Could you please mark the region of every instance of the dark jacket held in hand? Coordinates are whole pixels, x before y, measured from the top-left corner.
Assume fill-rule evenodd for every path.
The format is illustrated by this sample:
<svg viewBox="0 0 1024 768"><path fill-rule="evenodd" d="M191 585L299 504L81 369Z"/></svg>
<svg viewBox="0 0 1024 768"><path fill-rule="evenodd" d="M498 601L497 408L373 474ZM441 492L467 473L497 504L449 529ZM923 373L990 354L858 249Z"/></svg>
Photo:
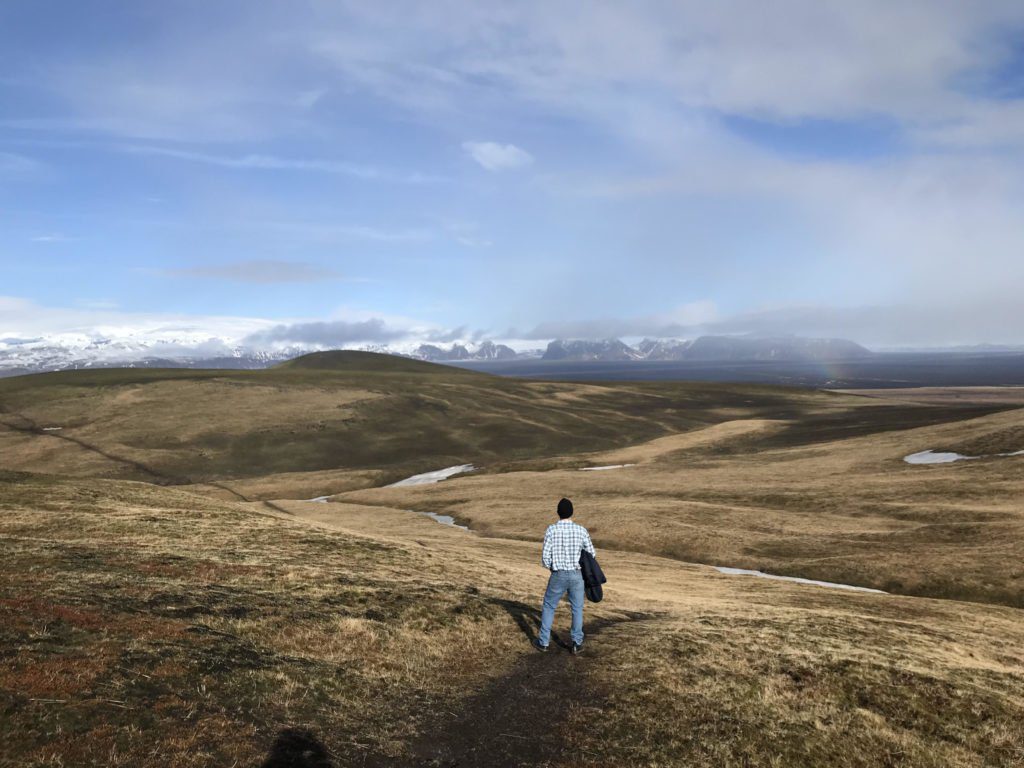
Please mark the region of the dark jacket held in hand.
<svg viewBox="0 0 1024 768"><path fill-rule="evenodd" d="M601 585L607 582L606 578L595 557L585 550L581 551L579 562L581 569L585 587L586 598L592 602L600 602L603 598L603 589Z"/></svg>

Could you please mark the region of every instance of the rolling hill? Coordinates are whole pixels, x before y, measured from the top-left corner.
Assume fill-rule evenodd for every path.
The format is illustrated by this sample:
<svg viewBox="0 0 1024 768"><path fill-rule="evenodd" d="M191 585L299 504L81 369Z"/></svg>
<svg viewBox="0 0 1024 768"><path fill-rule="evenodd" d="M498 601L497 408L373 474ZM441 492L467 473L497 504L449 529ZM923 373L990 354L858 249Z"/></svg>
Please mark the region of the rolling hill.
<svg viewBox="0 0 1024 768"><path fill-rule="evenodd" d="M1024 392L1001 388L838 393L752 385L663 382L598 384L512 380L380 355L328 352L261 371L111 370L48 374L0 380L0 681L0 765L348 766L837 766L1019 766L1024 760L1024 670L1022 456L981 458L930 467L906 464L904 455L923 450L1002 452L1024 437ZM545 575L538 563L538 539L563 494L575 499L578 521L590 528L609 579L603 603L588 605L584 656L532 651ZM468 462L479 469L433 485L383 487L402 476ZM714 565L883 589L883 594L722 573ZM451 516L470 530L439 524L424 513ZM559 609L555 643L564 642L565 608Z"/></svg>
<svg viewBox="0 0 1024 768"><path fill-rule="evenodd" d="M808 425L844 424L846 428L870 431L945 420L950 414L914 404L887 405L853 396L750 385L667 383L594 384L528 381L502 378L393 356L359 352L314 353L266 370L103 369L16 377L0 380L0 442L8 468L140 480L176 485L259 478L292 473L338 473L333 484L319 475L310 496L370 484L444 466L467 463L492 467L626 445L678 431L744 416L800 421L806 434L815 432ZM994 407L968 404L952 409L964 417L990 411Z"/></svg>

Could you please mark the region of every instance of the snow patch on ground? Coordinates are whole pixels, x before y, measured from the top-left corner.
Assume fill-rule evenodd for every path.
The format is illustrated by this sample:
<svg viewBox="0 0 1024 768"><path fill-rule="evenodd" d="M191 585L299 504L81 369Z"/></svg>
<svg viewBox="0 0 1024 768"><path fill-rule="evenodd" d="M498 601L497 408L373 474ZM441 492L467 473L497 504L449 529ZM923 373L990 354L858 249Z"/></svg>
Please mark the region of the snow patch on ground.
<svg viewBox="0 0 1024 768"><path fill-rule="evenodd" d="M330 497L329 495L327 496L321 496L304 500L308 502L326 503L329 501Z"/></svg>
<svg viewBox="0 0 1024 768"><path fill-rule="evenodd" d="M608 465L604 466L588 467L580 468L580 471L599 471L610 470L628 467L635 466L635 464L618 464L616 465Z"/></svg>
<svg viewBox="0 0 1024 768"><path fill-rule="evenodd" d="M953 452L935 452L931 450L927 450L905 456L903 460L907 463L912 464L933 464L950 463L963 460L974 460L983 458L998 457L1007 457L1011 456L1024 455L1024 450L1006 453L1002 453L978 456L969 456Z"/></svg>
<svg viewBox="0 0 1024 768"><path fill-rule="evenodd" d="M59 431L63 429L63 427L44 427L46 428L42 428L42 431L46 432Z"/></svg>
<svg viewBox="0 0 1024 768"><path fill-rule="evenodd" d="M873 593L886 594L881 590L836 583L814 580L797 577L790 577L770 574L759 571L719 566L715 566L716 571L729 575L736 575L753 576L817 586Z"/></svg>
<svg viewBox="0 0 1024 768"><path fill-rule="evenodd" d="M385 487L400 487L433 484L439 482L455 475L471 472L475 470L474 464L464 464L411 476Z"/></svg>

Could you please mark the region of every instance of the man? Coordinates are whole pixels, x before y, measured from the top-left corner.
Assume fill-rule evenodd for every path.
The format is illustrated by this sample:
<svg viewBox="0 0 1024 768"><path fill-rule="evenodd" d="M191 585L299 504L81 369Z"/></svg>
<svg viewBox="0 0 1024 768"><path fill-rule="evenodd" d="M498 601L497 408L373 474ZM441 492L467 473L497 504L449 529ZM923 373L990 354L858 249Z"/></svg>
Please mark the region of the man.
<svg viewBox="0 0 1024 768"><path fill-rule="evenodd" d="M588 532L585 528L571 521L573 506L570 500L562 498L557 505L558 522L549 526L545 534L542 551L542 564L551 571L543 603L540 630L534 644L539 651L547 651L556 607L564 594L568 592L572 615L571 631L572 653L577 654L582 651L584 637L583 628L584 582L580 566L581 551L585 550L592 555L596 554Z"/></svg>

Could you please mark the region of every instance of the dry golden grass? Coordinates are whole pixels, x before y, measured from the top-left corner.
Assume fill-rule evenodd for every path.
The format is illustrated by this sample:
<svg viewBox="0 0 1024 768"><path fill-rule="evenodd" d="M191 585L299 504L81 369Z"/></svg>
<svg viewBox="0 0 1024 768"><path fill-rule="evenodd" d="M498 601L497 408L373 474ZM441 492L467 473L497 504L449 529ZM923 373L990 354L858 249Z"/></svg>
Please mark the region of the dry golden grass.
<svg viewBox="0 0 1024 768"><path fill-rule="evenodd" d="M974 387L918 387L891 389L890 388L834 390L841 393L883 399L894 402L905 402L935 405L945 405L963 403L996 404L1024 406L1024 387L1004 386Z"/></svg>
<svg viewBox="0 0 1024 768"><path fill-rule="evenodd" d="M4 760L24 765L221 765L258 763L281 728L302 725L323 733L336 755L395 754L431 706L492 673L518 649L505 610L473 585L462 566L438 562L418 546L351 535L325 534L305 524L183 493L134 484L8 476L0 485L4 555L0 623L6 655L2 675ZM452 652L491 627L497 628L487 657Z"/></svg>
<svg viewBox="0 0 1024 768"><path fill-rule="evenodd" d="M596 466L635 462L635 466L591 473L572 469L463 476L434 486L368 489L340 495L338 499L450 514L486 535L534 539L561 495L577 500L598 545L673 557L684 560L766 570L905 593L988 601L1024 607L1024 455L934 466L911 466L902 461L904 455L934 447L963 445L1024 428L1024 410L1017 409L962 422L798 446L775 445L781 430L778 422L742 421L723 424L626 449L590 455L586 463Z"/></svg>
<svg viewBox="0 0 1024 768"><path fill-rule="evenodd" d="M366 484L462 462L513 468L527 461L543 467L582 452L626 447L713 424L747 419L799 422L805 431L792 439L815 442L837 432L872 433L891 424L904 427L977 415L1007 404L961 404L937 408L831 393L760 386L670 382L592 384L519 381L371 355L360 365L399 366L396 370L307 369L300 367L256 371L106 370L68 372L0 379L0 452L8 469L87 477L97 476L181 485L244 480L266 487L268 477L277 476L285 496L305 485L285 485L302 473L348 472L338 491L351 487L363 471Z"/></svg>
<svg viewBox="0 0 1024 768"><path fill-rule="evenodd" d="M569 765L1014 765L1024 758L1018 721L1024 713L1024 621L1014 609L932 600L859 594L716 574L712 569L640 554L606 551L600 557L611 578L604 604L588 608L588 621L602 623L581 659L534 657L516 620L532 625L544 581L536 543L487 538L440 525L412 511L341 503L282 502L283 513L137 484L7 475L0 484L4 579L0 604L6 659L1 682L7 755L16 765L258 765L280 732L298 727L316 736L338 764L412 764L449 739L448 718L487 685L516 701L519 677L535 663L572 667L585 695L549 724L563 750L538 764ZM542 738L512 721L476 726L479 738ZM512 709L529 710L529 697Z"/></svg>
<svg viewBox="0 0 1024 768"><path fill-rule="evenodd" d="M872 595L720 575L706 568L620 551L603 551L600 556L612 578L605 602L636 618L615 622L588 642L588 683L594 692L592 700L572 702L563 730L569 745L566 765L700 765L855 766L896 765L949 766L1016 765L1024 762L1024 735L1015 721L1024 711L1024 619L1017 610L945 601ZM445 527L414 513L342 503L300 504L285 504L291 512L324 527L348 531L374 529L389 539L413 539L451 563L460 563L482 551L501 564L494 576L511 584L543 585L536 572L537 544L486 538Z"/></svg>
<svg viewBox="0 0 1024 768"><path fill-rule="evenodd" d="M309 371L223 380L219 373L99 372L88 386L57 376L55 387L0 386L0 642L0 766L258 765L294 741L322 752L333 765L760 766L1024 766L1024 588L1023 457L925 467L905 465L902 456L919 450L1004 444L1024 429L1024 409L981 412L944 394L913 393L914 402L762 388L633 384L606 386L496 382L492 393L474 377L422 380L337 374L328 387ZM539 564L539 539L562 495L574 498L610 579L603 604L589 606L585 656L534 654L529 645L546 576ZM169 473L207 450L225 473L176 488L88 477L126 471L121 450ZM977 602L860 593L725 575L697 562L717 563ZM475 459L452 446L495 457L477 473L432 486L369 489L398 475ZM89 418L70 431L116 457L31 430L77 409ZM299 427L335 405L365 422L307 430ZM232 395L256 411L251 433L236 412L225 418L222 444L215 423ZM403 428L350 448L344 440L385 424L389 408ZM451 513L477 532L462 532L409 510ZM184 425L161 411L210 398ZM522 449L507 458L488 444L506 438ZM263 453L295 450L286 469ZM525 435L561 435L543 451ZM579 472L581 466L636 464L603 472ZM376 451L388 459L375 466L355 465ZM153 411L153 432L132 426ZM20 467L50 470L48 475L3 471ZM332 492L331 503L296 501ZM239 470L254 455L262 472Z"/></svg>

